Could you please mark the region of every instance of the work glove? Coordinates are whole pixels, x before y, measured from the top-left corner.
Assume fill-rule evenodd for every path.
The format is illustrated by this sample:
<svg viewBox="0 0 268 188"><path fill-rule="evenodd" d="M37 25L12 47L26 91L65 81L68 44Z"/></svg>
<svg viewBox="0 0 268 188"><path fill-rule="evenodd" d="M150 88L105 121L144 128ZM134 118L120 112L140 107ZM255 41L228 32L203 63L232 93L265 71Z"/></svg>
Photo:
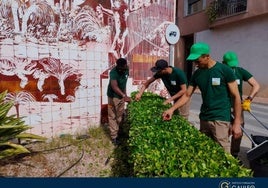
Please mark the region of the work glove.
<svg viewBox="0 0 268 188"><path fill-rule="evenodd" d="M251 109L251 100L247 99L245 99L242 104L242 109L245 111L249 111L250 113Z"/></svg>

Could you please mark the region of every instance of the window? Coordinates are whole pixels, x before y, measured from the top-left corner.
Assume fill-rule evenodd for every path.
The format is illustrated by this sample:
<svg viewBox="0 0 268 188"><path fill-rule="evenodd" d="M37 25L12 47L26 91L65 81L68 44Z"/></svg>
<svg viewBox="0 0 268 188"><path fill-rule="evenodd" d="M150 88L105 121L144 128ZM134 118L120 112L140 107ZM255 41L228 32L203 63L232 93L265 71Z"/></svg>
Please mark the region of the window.
<svg viewBox="0 0 268 188"><path fill-rule="evenodd" d="M193 14L197 12L202 11L204 6L203 6L205 2L205 0L187 0L187 6L188 4L187 9L188 9L187 11L187 15Z"/></svg>

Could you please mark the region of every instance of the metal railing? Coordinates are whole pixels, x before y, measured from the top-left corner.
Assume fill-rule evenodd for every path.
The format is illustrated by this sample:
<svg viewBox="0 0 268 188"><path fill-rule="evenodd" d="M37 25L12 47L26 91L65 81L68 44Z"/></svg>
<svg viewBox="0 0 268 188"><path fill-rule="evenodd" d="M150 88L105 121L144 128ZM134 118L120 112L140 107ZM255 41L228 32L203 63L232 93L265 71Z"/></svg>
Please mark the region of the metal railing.
<svg viewBox="0 0 268 188"><path fill-rule="evenodd" d="M217 14L217 18L219 18L233 15L238 13L243 12L247 10L247 0L215 0L214 4L215 6L215 10Z"/></svg>

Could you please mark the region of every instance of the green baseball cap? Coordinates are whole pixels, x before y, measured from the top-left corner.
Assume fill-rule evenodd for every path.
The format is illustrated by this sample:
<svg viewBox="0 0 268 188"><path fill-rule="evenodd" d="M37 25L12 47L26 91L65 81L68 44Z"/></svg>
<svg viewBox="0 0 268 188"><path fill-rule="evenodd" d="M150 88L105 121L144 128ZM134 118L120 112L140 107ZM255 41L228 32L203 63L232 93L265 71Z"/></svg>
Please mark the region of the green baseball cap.
<svg viewBox="0 0 268 188"><path fill-rule="evenodd" d="M226 64L231 67L235 67L238 66L238 58L236 53L232 51L230 51L226 52L223 56L223 63Z"/></svg>
<svg viewBox="0 0 268 188"><path fill-rule="evenodd" d="M205 43L199 42L200 43L196 43L192 45L190 50L190 54L187 58L186 60L197 60L201 55L208 54L210 53L210 49L209 45Z"/></svg>

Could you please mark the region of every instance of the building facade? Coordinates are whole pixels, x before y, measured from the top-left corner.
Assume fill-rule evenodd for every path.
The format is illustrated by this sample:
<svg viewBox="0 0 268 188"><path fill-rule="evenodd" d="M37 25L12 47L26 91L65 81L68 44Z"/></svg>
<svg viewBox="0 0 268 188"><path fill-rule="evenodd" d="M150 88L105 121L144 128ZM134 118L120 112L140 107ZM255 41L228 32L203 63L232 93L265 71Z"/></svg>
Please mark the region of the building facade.
<svg viewBox="0 0 268 188"><path fill-rule="evenodd" d="M180 67L184 67L188 77L190 79L193 68L191 64L186 62L185 58L189 52L190 46L195 42L207 42L211 47L211 54L214 59L220 62L222 61L222 57L225 52L231 50L237 52L239 59L239 65L249 70L254 76L260 84L261 88L258 94L259 97L268 97L268 75L266 74L268 53L268 35L267 31L268 27L268 1L264 0L258 0L258 3L254 0L183 0L177 2L177 8L176 23L180 29L181 37L179 42L176 47L176 52L175 63ZM249 88L245 83L245 93Z"/></svg>

